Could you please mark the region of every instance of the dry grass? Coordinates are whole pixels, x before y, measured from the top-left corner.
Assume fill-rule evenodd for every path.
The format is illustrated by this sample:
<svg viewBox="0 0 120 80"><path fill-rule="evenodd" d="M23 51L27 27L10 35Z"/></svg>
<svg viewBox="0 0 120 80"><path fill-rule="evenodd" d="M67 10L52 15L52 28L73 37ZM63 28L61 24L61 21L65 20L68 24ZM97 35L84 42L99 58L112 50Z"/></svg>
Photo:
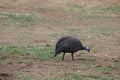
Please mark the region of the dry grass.
<svg viewBox="0 0 120 80"><path fill-rule="evenodd" d="M1 0L0 7L0 64L0 79L3 80L72 80L120 80L119 74L120 60L119 52L120 46L120 30L119 26L120 20L120 8L119 4L120 4L119 0L101 0L103 1L98 0L88 1L90 0L83 1L85 0L75 0L77 1L69 0L63 1L55 0L57 1L49 0L43 0L45 1L37 0L28 0L30 1L22 0L7 0L5 1ZM91 47L91 55L84 51L80 51L75 54L75 61L71 61L71 55L66 53L65 61L61 61L62 53L55 58L53 58L53 55L55 44L61 36L72 36L80 39L83 45L87 45ZM8 74L4 76L3 74Z"/></svg>

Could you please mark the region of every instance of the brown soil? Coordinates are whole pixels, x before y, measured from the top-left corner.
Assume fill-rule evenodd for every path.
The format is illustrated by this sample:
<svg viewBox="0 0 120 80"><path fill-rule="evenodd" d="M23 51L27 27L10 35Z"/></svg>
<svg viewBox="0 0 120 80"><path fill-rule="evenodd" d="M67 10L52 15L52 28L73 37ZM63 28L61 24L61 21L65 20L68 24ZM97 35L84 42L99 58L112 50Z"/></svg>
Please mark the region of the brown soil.
<svg viewBox="0 0 120 80"><path fill-rule="evenodd" d="M84 6L85 9L89 9L94 7L97 6L105 6L116 5L120 4L120 0L89 0L67 0L63 1L57 0L28 0L30 1L24 0L0 0L0 11L6 12L17 13L28 13L41 14L50 18L51 19L61 21L61 23L53 23L53 25L49 24L49 22L38 23L35 25L30 24L29 27L22 27L16 28L12 26L0 26L0 42L3 43L8 43L18 45L37 45L44 46L49 45L54 46L56 42L60 37L65 36L73 36L79 38L83 43L91 46L91 53L93 54L81 54L81 55L78 53L88 53L86 52L77 52L75 55L76 60L74 61L71 60L71 55L67 54L64 61L51 59L52 60L47 60L35 59L31 57L22 55L23 56L13 57L11 54L1 53L0 54L5 54L6 58L0 61L0 80L22 80L23 78L27 76L32 77L32 78L37 80L42 79L47 79L54 78L58 77L64 79L67 75L78 74L97 74L102 76L109 75L106 73L96 72L94 69L98 67L114 66L114 67L110 74L117 76L119 76L120 74L120 51L119 53L120 47L120 32L119 30L111 32L109 33L111 34L103 35L97 35L96 33L92 33L90 29L97 26L107 26L107 28L114 28L119 29L120 27L120 20L115 18L105 18L104 17L97 20L89 18L81 18L81 21L75 17L78 17L78 14L74 13L69 13L63 10L69 6L67 5L76 4ZM82 32L77 32L73 34L66 30L67 28L69 29L73 28L78 29ZM91 66L87 67L84 71L83 64L83 63L87 63ZM55 8L62 8L62 10L51 10ZM18 63L21 61L23 63ZM109 16L111 17L111 15L107 15ZM63 21L60 20L65 20Z"/></svg>

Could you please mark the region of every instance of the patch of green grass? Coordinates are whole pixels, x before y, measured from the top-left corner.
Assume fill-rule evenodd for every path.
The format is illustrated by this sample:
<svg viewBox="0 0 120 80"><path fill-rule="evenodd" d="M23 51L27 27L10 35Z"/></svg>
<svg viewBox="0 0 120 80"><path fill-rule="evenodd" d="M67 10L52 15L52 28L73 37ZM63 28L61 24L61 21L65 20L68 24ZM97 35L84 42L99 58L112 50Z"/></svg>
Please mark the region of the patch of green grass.
<svg viewBox="0 0 120 80"><path fill-rule="evenodd" d="M80 18L93 19L98 20L102 18L104 17L103 16L99 16L93 15L86 15L84 16L79 16L79 18ZM107 19L107 16L104 16L105 19L106 17Z"/></svg>
<svg viewBox="0 0 120 80"><path fill-rule="evenodd" d="M63 80L83 80L83 78L79 75L73 75L65 77L65 79Z"/></svg>
<svg viewBox="0 0 120 80"><path fill-rule="evenodd" d="M73 12L81 13L85 13L84 7L82 5L70 4L68 6L68 11Z"/></svg>
<svg viewBox="0 0 120 80"><path fill-rule="evenodd" d="M70 27L72 28L67 28L63 29L70 35L73 36L78 35L75 33L79 33L81 31L80 28L74 28Z"/></svg>
<svg viewBox="0 0 120 80"><path fill-rule="evenodd" d="M110 13L119 15L120 13L120 6L118 5L113 5L105 7L106 6L97 6L87 9L84 8L84 5L70 4L69 3L67 11L68 10L70 12L74 12L80 14L78 13L83 14L102 14L102 15L106 13Z"/></svg>
<svg viewBox="0 0 120 80"><path fill-rule="evenodd" d="M97 71L108 74L112 72L110 71L112 71L114 67L110 66L105 66L107 67L100 67L96 68Z"/></svg>
<svg viewBox="0 0 120 80"><path fill-rule="evenodd" d="M73 74L75 75L70 75L64 78L66 79L63 80L113 80L113 78L106 77L98 76L100 75L87 74L82 75L84 74L79 75L81 74L77 75L79 74Z"/></svg>
<svg viewBox="0 0 120 80"><path fill-rule="evenodd" d="M18 0L11 0L12 2L16 2Z"/></svg>
<svg viewBox="0 0 120 80"><path fill-rule="evenodd" d="M1 25L3 26L7 26L5 25L10 26L11 25L23 27L23 26L27 26L31 24L33 25L38 19L35 15L27 13L21 14L23 13L19 14L21 13L17 14L19 13L0 13L0 21L2 22Z"/></svg>
<svg viewBox="0 0 120 80"><path fill-rule="evenodd" d="M50 16L42 15L44 16L40 19L40 23L44 24L48 26L52 26L50 25L58 27L64 26L70 24L68 25L72 25L74 23L69 23L69 21L67 21L67 17L65 16L66 17L62 16L58 18L57 18L54 16Z"/></svg>
<svg viewBox="0 0 120 80"><path fill-rule="evenodd" d="M115 17L107 15L80 15L77 17L79 20L84 19L89 19L98 21L101 20L99 21L104 20L120 20L120 17Z"/></svg>
<svg viewBox="0 0 120 80"><path fill-rule="evenodd" d="M18 46L7 46L4 50L5 52L17 54L21 53L21 52Z"/></svg>
<svg viewBox="0 0 120 80"><path fill-rule="evenodd" d="M58 35L59 34L52 32L54 33L49 34L50 39L52 37L57 37Z"/></svg>
<svg viewBox="0 0 120 80"><path fill-rule="evenodd" d="M93 79L97 79L101 78L101 76L89 74L85 75L81 75L84 77L93 78Z"/></svg>
<svg viewBox="0 0 120 80"><path fill-rule="evenodd" d="M120 14L120 6L118 5L111 5L113 6L108 6L108 7L101 9L104 10L106 12L111 12L116 14Z"/></svg>
<svg viewBox="0 0 120 80"><path fill-rule="evenodd" d="M109 27L105 26L107 27L103 26L94 26L96 27L91 27L90 30L90 32L95 33L97 35L108 35L112 34L112 33L117 31L117 33L120 29L120 28L115 28Z"/></svg>
<svg viewBox="0 0 120 80"><path fill-rule="evenodd" d="M100 6L96 6L85 10L85 12L86 12L93 15L94 14L95 14L107 15L107 13L109 13L112 14L110 13L118 15L120 14L120 6L118 5L112 5L105 7L107 6L102 6L98 5ZM108 16L109 16L109 15L108 14Z"/></svg>
<svg viewBox="0 0 120 80"><path fill-rule="evenodd" d="M87 79L98 80L113 80L115 78L108 77L104 77L97 75L92 74L88 74L86 75L82 75L83 77Z"/></svg>
<svg viewBox="0 0 120 80"><path fill-rule="evenodd" d="M33 78L29 77L24 77L23 80L35 80Z"/></svg>
<svg viewBox="0 0 120 80"><path fill-rule="evenodd" d="M80 31L80 28L74 28L70 27L72 28L65 28L65 31L72 32Z"/></svg>
<svg viewBox="0 0 120 80"><path fill-rule="evenodd" d="M109 34L110 30L109 32L110 28L106 27L94 27L90 29L90 31L96 34L100 34L105 35Z"/></svg>
<svg viewBox="0 0 120 80"><path fill-rule="evenodd" d="M90 68L90 64L86 63L85 63L81 65L81 69L84 70L88 70Z"/></svg>
<svg viewBox="0 0 120 80"><path fill-rule="evenodd" d="M15 55L19 54L23 54L27 55L31 54L29 52L29 48L27 48L24 46L17 46L11 45L13 46L9 45L11 46L5 46L5 49L4 47L3 52L11 53Z"/></svg>
<svg viewBox="0 0 120 80"><path fill-rule="evenodd" d="M16 56L19 54L22 54L28 56L26 55L30 55L34 57L32 58L39 58L44 60L49 59L53 59L54 51L53 47L42 47L28 46L29 45L25 46L15 46L11 45L13 46L10 45L9 46L5 46L5 49L4 47L3 52L11 53L12 54ZM57 59L59 59L59 57L54 58ZM21 62L20 61L20 63L21 63Z"/></svg>
<svg viewBox="0 0 120 80"><path fill-rule="evenodd" d="M5 45L7 46L4 46L3 52L5 52L10 53L14 55L21 54L28 55L32 54L32 51L30 47L22 46L9 45Z"/></svg>
<svg viewBox="0 0 120 80"><path fill-rule="evenodd" d="M53 57L53 48L51 47L33 47L32 49L34 52L36 57L43 59L52 59Z"/></svg>

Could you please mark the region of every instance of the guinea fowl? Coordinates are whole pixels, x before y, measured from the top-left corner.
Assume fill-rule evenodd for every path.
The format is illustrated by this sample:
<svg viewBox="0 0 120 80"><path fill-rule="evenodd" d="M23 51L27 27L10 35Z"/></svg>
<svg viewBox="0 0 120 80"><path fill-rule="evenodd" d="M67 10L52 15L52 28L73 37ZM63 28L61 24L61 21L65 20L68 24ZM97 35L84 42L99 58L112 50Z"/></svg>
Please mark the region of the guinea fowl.
<svg viewBox="0 0 120 80"><path fill-rule="evenodd" d="M90 52L90 48L86 46L83 46L80 40L72 37L62 37L61 40L60 38L56 44L55 52L54 57L56 57L59 53L63 52L63 55L62 60L64 60L65 53L71 53L72 59L73 61L74 59L74 58L73 54L78 51L81 50L85 50L89 52Z"/></svg>

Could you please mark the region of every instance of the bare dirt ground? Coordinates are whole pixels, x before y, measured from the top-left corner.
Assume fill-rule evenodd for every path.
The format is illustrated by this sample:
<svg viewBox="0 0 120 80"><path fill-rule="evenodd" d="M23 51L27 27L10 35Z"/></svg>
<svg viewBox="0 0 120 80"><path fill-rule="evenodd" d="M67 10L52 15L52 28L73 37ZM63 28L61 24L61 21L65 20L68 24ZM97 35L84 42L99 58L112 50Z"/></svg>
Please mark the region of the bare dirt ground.
<svg viewBox="0 0 120 80"><path fill-rule="evenodd" d="M53 58L53 59L44 60L39 58L32 58L34 57L18 54L20 55L14 56L8 52L4 53L2 50L0 53L2 56L3 54L5 58L0 60L0 80L77 80L80 78L74 78L74 75L81 75L81 80L120 80L120 51L119 53L120 47L120 13L118 12L113 13L114 9L110 7L111 12L109 10L100 14L98 10L95 9L101 8L105 8L111 6L120 5L120 0L84 0L67 0L63 1L57 0L10 0L3 1L5 0L0 0L0 15L7 14L7 16L13 19L8 20L7 18L3 18L0 16L0 30L0 50L5 46L2 44L11 44L19 46L33 45L34 46L41 46L46 47L46 45L51 45L49 46L55 47L55 44L60 37L65 36L72 36L77 38L81 40L84 45L87 45L91 47L91 53L88 53L84 51L80 51L75 54L75 61L71 61L71 56L68 54L66 54L65 59L65 61L57 60ZM30 23L24 22L26 24L21 26L22 22L17 21L18 20L12 20L15 18L8 15L11 14L18 16L22 14L28 15L31 14L36 17L34 19L38 19ZM81 11L81 8L83 12L78 12L80 7ZM96 10L94 11L90 11L94 9ZM120 7L118 9L120 12ZM71 78L72 75L72 79Z"/></svg>

